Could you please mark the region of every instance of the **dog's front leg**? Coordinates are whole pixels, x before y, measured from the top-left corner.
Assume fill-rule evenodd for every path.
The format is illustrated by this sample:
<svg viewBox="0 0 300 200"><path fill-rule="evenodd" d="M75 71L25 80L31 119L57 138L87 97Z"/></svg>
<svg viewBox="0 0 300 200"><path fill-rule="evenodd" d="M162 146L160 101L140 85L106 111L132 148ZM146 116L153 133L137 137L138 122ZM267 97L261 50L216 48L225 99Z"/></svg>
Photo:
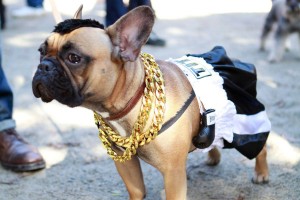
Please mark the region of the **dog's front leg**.
<svg viewBox="0 0 300 200"><path fill-rule="evenodd" d="M276 17L274 9L272 9L268 14L264 24L262 34L261 33L260 49L261 51L265 51L265 48L266 40L268 36L272 29L273 25L276 21Z"/></svg>
<svg viewBox="0 0 300 200"><path fill-rule="evenodd" d="M185 164L181 164L175 163L173 164L175 165L169 166L162 172L164 179L164 184L166 196L166 200L184 200L186 199L187 191L187 184L186 169Z"/></svg>
<svg viewBox="0 0 300 200"><path fill-rule="evenodd" d="M273 49L272 49L268 59L268 61L272 63L281 61L282 58L284 53L286 41L287 40L287 36L284 36L280 37L276 37L276 39Z"/></svg>
<svg viewBox="0 0 300 200"><path fill-rule="evenodd" d="M279 23L279 26L275 34L275 38L274 45L272 49L268 59L271 63L280 61L282 58L285 50L286 44L286 42L288 38L288 31L287 27L281 27Z"/></svg>
<svg viewBox="0 0 300 200"><path fill-rule="evenodd" d="M143 176L140 164L139 158L136 156L132 156L131 160L129 160L123 163L119 162L115 162L116 167L128 191L130 200L143 200L146 195L146 191L144 183Z"/></svg>

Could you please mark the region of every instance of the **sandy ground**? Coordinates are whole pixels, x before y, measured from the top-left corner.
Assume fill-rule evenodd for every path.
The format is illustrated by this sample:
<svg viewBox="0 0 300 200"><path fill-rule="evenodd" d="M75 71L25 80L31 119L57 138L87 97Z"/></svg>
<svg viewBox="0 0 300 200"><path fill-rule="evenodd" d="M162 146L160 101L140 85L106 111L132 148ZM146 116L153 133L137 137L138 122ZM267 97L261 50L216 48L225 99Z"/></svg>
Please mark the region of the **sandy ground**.
<svg viewBox="0 0 300 200"><path fill-rule="evenodd" d="M248 160L234 150L222 150L222 161L217 167L207 167L204 162L206 155L196 151L190 154L187 165L188 175L188 200L209 199L226 200L238 199L255 200L295 200L300 199L300 135L299 129L300 105L299 93L300 89L300 72L299 68L300 54L298 38L292 35L292 49L286 53L282 62L275 64L269 64L266 60L267 52L262 53L258 51L259 37L265 16L270 7L270 0L214 0L210 1L198 0L174 1L169 0L163 1L152 1L158 17L154 30L168 41L165 48L145 47L144 51L153 54L156 58L166 59L171 57L175 58L187 53L202 53L210 50L214 45L221 45L225 47L230 57L238 58L256 65L258 74L258 97L265 105L272 124L272 130L268 142L268 159L270 171L270 183L266 185L253 185L250 180L254 170L254 160ZM16 173L0 168L0 200L7 200L50 200L57 199L74 200L123 200L128 198L124 185L117 173L111 159L107 156L103 147L97 136L97 130L94 125L92 112L81 108L71 109L54 102L50 104L42 103L40 99L35 99L31 90L31 80L39 59L37 50L39 45L53 29L54 21L50 13L38 18L20 19L11 18L11 11L25 3L20 0L5 0L8 10L7 28L2 34L3 65L15 94L15 103L14 117L17 122L19 132L28 141L38 147L47 162L47 169L33 173ZM164 199L163 182L162 178L158 171L146 164L142 163L148 193L147 200ZM103 1L94 6L92 1L85 1L86 5L84 12L85 18L95 18L102 22L105 13ZM79 1L63 1L70 5L60 6L65 18L70 17L68 9L74 10ZM268 50L272 41L268 40Z"/></svg>

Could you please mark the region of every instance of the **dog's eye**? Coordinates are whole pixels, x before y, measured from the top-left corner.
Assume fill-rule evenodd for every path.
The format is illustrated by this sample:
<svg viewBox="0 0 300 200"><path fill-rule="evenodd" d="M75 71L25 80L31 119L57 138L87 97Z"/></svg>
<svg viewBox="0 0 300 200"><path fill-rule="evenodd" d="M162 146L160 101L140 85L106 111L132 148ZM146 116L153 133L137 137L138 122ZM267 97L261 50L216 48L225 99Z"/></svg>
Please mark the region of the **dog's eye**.
<svg viewBox="0 0 300 200"><path fill-rule="evenodd" d="M40 47L38 50L40 53L40 55L44 56L46 54L44 49Z"/></svg>
<svg viewBox="0 0 300 200"><path fill-rule="evenodd" d="M81 57L75 54L71 53L70 55L69 53L68 59L71 63L76 64L77 64L81 61Z"/></svg>
<svg viewBox="0 0 300 200"><path fill-rule="evenodd" d="M45 50L43 50L45 49L41 47L37 50L40 52L40 60L41 62L43 58L46 54Z"/></svg>

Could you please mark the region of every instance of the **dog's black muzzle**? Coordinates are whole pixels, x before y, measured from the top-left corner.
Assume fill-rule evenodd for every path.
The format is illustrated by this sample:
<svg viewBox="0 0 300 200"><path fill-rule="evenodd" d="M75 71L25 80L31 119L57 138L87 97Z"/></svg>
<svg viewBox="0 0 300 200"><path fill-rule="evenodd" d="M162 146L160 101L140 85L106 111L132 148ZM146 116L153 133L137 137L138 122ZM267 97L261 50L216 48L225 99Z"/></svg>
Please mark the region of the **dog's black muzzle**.
<svg viewBox="0 0 300 200"><path fill-rule="evenodd" d="M68 77L60 63L54 58L46 58L41 61L35 74L32 81L32 87L33 93L35 97L40 98L45 102L51 102L54 98L61 103L73 107L78 106L82 104L83 98L79 94L77 90L72 85L70 78Z"/></svg>

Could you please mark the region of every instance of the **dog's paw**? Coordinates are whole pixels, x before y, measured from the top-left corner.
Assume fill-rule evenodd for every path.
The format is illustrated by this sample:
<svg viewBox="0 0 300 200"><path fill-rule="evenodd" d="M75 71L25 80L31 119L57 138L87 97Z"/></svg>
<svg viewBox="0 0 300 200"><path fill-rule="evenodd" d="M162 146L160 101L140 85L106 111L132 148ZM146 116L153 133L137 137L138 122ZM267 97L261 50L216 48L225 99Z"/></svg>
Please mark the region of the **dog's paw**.
<svg viewBox="0 0 300 200"><path fill-rule="evenodd" d="M259 51L261 52L265 52L266 50L264 46L260 46Z"/></svg>
<svg viewBox="0 0 300 200"><path fill-rule="evenodd" d="M209 158L206 160L206 164L209 166L215 166L219 164L220 160L220 159Z"/></svg>
<svg viewBox="0 0 300 200"><path fill-rule="evenodd" d="M269 182L269 178L268 174L256 174L252 179L252 183L257 184L267 184Z"/></svg>
<svg viewBox="0 0 300 200"><path fill-rule="evenodd" d="M271 63L276 63L280 61L280 59L273 57L270 56L268 59L268 62Z"/></svg>
<svg viewBox="0 0 300 200"><path fill-rule="evenodd" d="M272 51L269 56L268 59L269 63L276 63L281 61L282 59L282 53Z"/></svg>
<svg viewBox="0 0 300 200"><path fill-rule="evenodd" d="M210 166L214 166L218 164L219 164L219 163L221 159L221 155L218 149L216 148L213 149L208 152L208 157L206 161L206 164Z"/></svg>

